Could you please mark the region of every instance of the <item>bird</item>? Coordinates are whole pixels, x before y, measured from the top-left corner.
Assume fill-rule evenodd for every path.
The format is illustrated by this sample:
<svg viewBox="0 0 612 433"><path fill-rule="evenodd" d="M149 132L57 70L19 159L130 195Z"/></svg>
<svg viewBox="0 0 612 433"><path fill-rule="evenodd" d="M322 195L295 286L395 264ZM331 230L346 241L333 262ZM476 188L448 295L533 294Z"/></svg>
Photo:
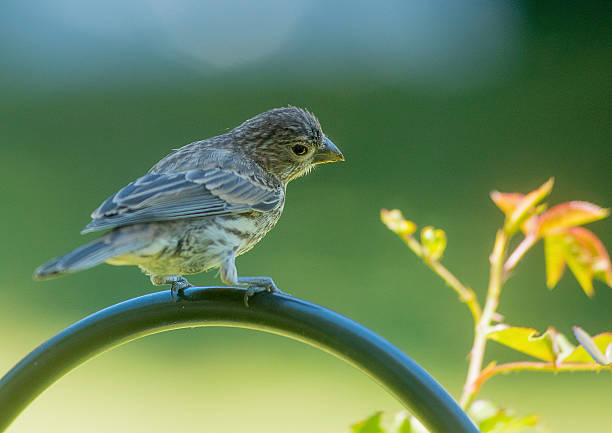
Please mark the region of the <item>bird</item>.
<svg viewBox="0 0 612 433"><path fill-rule="evenodd" d="M227 285L246 288L243 302L248 306L249 298L259 292L281 292L271 278L266 276L250 277L238 276L235 259L253 248L278 221L284 208L287 183L308 173L318 164L345 161L342 152L323 132L318 119L310 111L292 106L267 110L251 118L224 134L188 144L175 150L155 164L149 171L106 199L91 215L91 220L80 233L106 231L96 239L40 266L34 272L33 279L38 280L84 270L105 262L112 265L136 265L147 275L155 286L170 285L172 298L177 299L190 284L184 276L219 267L220 280Z"/></svg>

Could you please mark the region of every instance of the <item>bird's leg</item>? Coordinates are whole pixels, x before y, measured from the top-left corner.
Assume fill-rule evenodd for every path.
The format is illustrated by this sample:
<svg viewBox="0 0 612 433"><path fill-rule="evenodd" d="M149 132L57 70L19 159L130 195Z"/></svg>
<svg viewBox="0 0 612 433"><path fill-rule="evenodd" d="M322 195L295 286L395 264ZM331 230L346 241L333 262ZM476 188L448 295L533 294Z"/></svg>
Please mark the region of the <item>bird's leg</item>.
<svg viewBox="0 0 612 433"><path fill-rule="evenodd" d="M269 277L238 277L235 262L235 253L233 253L223 261L220 267L220 276L222 281L226 284L236 286L246 287L247 289L244 296L244 303L248 308L249 304L249 298L258 293L263 292L286 294L279 289L278 289L273 280Z"/></svg>
<svg viewBox="0 0 612 433"><path fill-rule="evenodd" d="M187 279L182 276L174 275L176 276L151 276L151 282L155 285L171 285L171 295L172 299L176 301L178 297L182 295L182 291L187 288L192 287L192 284L189 283Z"/></svg>

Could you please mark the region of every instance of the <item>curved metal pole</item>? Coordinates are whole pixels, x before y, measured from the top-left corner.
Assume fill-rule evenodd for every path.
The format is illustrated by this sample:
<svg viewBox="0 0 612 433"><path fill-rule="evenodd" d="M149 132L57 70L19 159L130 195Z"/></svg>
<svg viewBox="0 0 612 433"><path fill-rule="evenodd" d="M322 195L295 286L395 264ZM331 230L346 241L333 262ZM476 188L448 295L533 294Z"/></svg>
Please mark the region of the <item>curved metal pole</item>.
<svg viewBox="0 0 612 433"><path fill-rule="evenodd" d="M390 392L434 433L479 433L477 429L448 393L422 368L397 348L367 328L335 312L308 302L284 295L259 294L251 298L249 309L243 303L244 290L224 287L188 288L177 302L172 300L169 290L150 294L120 303L93 314L73 324L35 349L8 372L0 381L0 432L4 431L28 404L64 374L98 354L124 343L154 333L180 328L200 326L229 326L256 329L286 336L306 343L329 352L359 368L374 378Z"/></svg>

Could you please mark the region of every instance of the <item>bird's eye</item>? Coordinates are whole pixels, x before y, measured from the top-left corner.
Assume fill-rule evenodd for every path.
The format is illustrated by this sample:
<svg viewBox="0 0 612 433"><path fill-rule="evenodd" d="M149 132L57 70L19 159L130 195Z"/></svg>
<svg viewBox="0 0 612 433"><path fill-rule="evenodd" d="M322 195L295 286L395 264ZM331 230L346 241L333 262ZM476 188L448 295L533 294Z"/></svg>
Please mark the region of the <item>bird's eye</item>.
<svg viewBox="0 0 612 433"><path fill-rule="evenodd" d="M292 151L295 155L302 156L304 155L308 152L308 148L306 146L299 144L292 146Z"/></svg>

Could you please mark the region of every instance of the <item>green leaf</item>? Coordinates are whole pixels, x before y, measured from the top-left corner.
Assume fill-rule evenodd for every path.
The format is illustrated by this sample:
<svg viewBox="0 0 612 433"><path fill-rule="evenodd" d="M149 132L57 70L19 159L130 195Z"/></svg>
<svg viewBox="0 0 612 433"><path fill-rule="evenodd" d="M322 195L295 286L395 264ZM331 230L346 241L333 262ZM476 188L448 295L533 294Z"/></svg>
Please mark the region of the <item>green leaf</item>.
<svg viewBox="0 0 612 433"><path fill-rule="evenodd" d="M402 412L397 416L399 417L397 430L396 433L413 433L413 430L411 424L411 418L413 417L406 412Z"/></svg>
<svg viewBox="0 0 612 433"><path fill-rule="evenodd" d="M516 327L509 327L502 329L497 329L488 333L486 338L496 341L513 349L544 361L555 362L560 354L568 350L567 343L567 339L551 327L541 336L537 336L538 331L530 328Z"/></svg>
<svg viewBox="0 0 612 433"><path fill-rule="evenodd" d="M396 433L429 433L427 429L416 418L404 410L396 415L396 418L394 424L395 428L393 431Z"/></svg>
<svg viewBox="0 0 612 433"><path fill-rule="evenodd" d="M574 327L574 331L578 340L582 344L575 348L568 356L563 359L563 363L593 363L596 356L600 355L604 365L608 362L612 361L612 358L607 356L609 348L612 344L612 332L605 332L592 337L591 337L579 327ZM585 340L588 347L589 345L589 351L585 350ZM593 352L594 356L590 355L589 352ZM595 353L599 350L599 354Z"/></svg>
<svg viewBox="0 0 612 433"><path fill-rule="evenodd" d="M387 433L381 426L381 422L382 412L380 411L374 414L366 419L351 426L352 433Z"/></svg>
<svg viewBox="0 0 612 433"><path fill-rule="evenodd" d="M546 283L548 288L550 289L554 288L561 278L564 272L566 263L565 258L565 241L563 236L556 235L558 236L548 236L544 239L545 251L546 273L547 280Z"/></svg>
<svg viewBox="0 0 612 433"><path fill-rule="evenodd" d="M513 411L499 408L489 401L485 400L477 400L472 403L467 411L470 417L476 421L482 433L499 433L524 431L527 427L535 427L538 423L538 417L534 415L530 415L522 417L517 417Z"/></svg>
<svg viewBox="0 0 612 433"><path fill-rule="evenodd" d="M553 348L557 354L556 362L558 363L569 355L575 350L576 346L571 343L565 335L557 332L555 334L554 344Z"/></svg>
<svg viewBox="0 0 612 433"><path fill-rule="evenodd" d="M610 214L609 209L605 209L589 202L577 201L572 201L553 206L538 217L538 232L540 236L546 236L550 234L557 234L564 229L585 224L605 218Z"/></svg>
<svg viewBox="0 0 612 433"><path fill-rule="evenodd" d="M475 400L470 406L467 411L469 416L479 424L483 421L496 415L499 410L499 408L491 402L487 400Z"/></svg>
<svg viewBox="0 0 612 433"><path fill-rule="evenodd" d="M424 248L424 255L433 260L439 260L442 256L445 250L447 243L446 233L440 229L435 229L431 226L425 226L421 232L421 242Z"/></svg>
<svg viewBox="0 0 612 433"><path fill-rule="evenodd" d="M565 253L565 258L568 266L585 293L590 297L594 295L593 280L594 276L587 256L584 253L579 244L572 242L571 238L566 238Z"/></svg>
<svg viewBox="0 0 612 433"><path fill-rule="evenodd" d="M479 426L482 433L495 433L518 432L527 428L536 426L540 420L536 415L529 415L522 417L517 417L503 409L500 409L497 414L492 417L481 422Z"/></svg>

